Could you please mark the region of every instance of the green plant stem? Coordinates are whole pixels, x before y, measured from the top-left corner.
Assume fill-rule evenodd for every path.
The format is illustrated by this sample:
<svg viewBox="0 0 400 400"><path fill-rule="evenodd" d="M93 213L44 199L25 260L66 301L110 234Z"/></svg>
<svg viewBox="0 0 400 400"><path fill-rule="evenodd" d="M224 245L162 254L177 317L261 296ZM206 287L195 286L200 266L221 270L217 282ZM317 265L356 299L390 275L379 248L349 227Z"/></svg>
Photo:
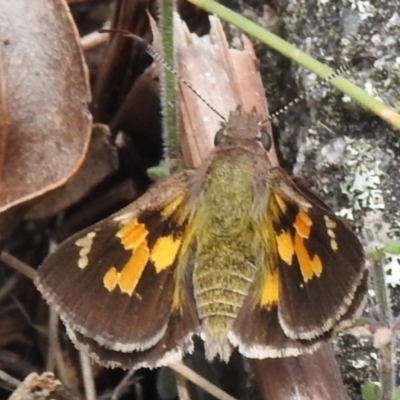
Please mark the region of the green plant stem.
<svg viewBox="0 0 400 400"><path fill-rule="evenodd" d="M174 169L174 162L179 156L178 126L177 111L177 86L176 77L164 68L162 68L161 79L161 92L163 119L163 129L165 152L164 159L168 161L160 164L166 166L168 173ZM174 0L159 0L159 21L162 45L162 55L166 64L170 65L175 71L175 55L174 40L173 17L175 6Z"/></svg>
<svg viewBox="0 0 400 400"><path fill-rule="evenodd" d="M384 326L390 327L392 323L392 317L389 298L385 281L383 262L384 254L379 251L379 255L376 256L373 263L372 271L374 287L375 289L376 299L382 320Z"/></svg>
<svg viewBox="0 0 400 400"><path fill-rule="evenodd" d="M314 73L322 79L327 79L334 71L331 69L277 36L245 18L241 15L234 12L212 0L188 0L188 1L205 10L216 15L225 21L230 23L243 31L259 40L278 52ZM346 94L372 112L398 129L400 129L400 115L396 113L393 109L387 106L341 76L328 81L335 87L342 92Z"/></svg>
<svg viewBox="0 0 400 400"><path fill-rule="evenodd" d="M375 291L377 304L382 318L382 325L390 329L392 328L393 321L392 316L389 297L385 280L383 260L384 260L384 253L381 251L377 251L373 254L371 254L372 268L373 283ZM394 361L394 339L392 338L388 343L379 349L380 361L379 359L380 377L380 381L381 385L380 390L380 400L392 400L395 388ZM376 240L373 230L364 230L368 241L372 241Z"/></svg>
<svg viewBox="0 0 400 400"><path fill-rule="evenodd" d="M392 317L389 298L385 281L383 262L383 253L380 257L374 260L372 270L375 293L377 302L381 316L383 320L383 325L391 330L392 322ZM386 345L379 349L380 355L380 361L379 365L380 371L381 395L381 400L392 400L395 386L395 380L393 363L394 342L392 338Z"/></svg>
<svg viewBox="0 0 400 400"><path fill-rule="evenodd" d="M393 400L394 391L395 387L395 377L393 365L393 356L394 352L393 339L387 345L383 346L380 350L380 371L381 393L381 400Z"/></svg>

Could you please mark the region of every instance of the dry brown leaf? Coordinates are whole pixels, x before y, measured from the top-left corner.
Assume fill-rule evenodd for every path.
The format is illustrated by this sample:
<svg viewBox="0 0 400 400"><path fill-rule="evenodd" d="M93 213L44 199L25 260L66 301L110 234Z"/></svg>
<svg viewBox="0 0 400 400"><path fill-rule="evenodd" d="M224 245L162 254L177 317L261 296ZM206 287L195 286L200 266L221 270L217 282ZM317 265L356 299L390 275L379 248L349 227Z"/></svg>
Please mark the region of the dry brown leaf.
<svg viewBox="0 0 400 400"><path fill-rule="evenodd" d="M75 175L64 185L45 195L36 202L26 215L24 219L32 219L45 218L63 210L84 197L92 188L98 184L105 178L117 170L118 164L117 151L110 141L111 137L110 132L107 126L102 124L94 124L91 139L87 155L83 164Z"/></svg>
<svg viewBox="0 0 400 400"><path fill-rule="evenodd" d="M90 91L86 66L79 43L79 36L65 0L45 0L38 2L23 0L15 2L0 0L0 35L2 39L0 50L0 211L4 212L29 201L63 184L77 171L85 156L89 143L91 128L91 116L88 110Z"/></svg>

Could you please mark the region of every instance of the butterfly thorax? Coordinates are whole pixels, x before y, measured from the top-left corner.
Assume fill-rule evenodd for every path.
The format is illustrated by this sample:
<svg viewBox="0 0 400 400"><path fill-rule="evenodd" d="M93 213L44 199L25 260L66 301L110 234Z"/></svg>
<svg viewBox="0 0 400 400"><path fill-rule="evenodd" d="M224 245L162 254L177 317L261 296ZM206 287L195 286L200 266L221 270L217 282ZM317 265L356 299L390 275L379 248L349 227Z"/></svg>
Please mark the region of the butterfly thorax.
<svg viewBox="0 0 400 400"><path fill-rule="evenodd" d="M251 157L245 154L233 163L222 161L214 162L211 169L201 197L196 205L192 223L196 226L193 241L195 245L193 280L194 293L198 312L202 325L203 338L206 342L206 357L211 359L218 355L222 359L228 361L232 349L227 340L227 335L244 301L257 270L257 257L262 251L262 244L258 243L254 231L257 223L252 216L254 197L254 190L252 186L252 174L253 162Z"/></svg>

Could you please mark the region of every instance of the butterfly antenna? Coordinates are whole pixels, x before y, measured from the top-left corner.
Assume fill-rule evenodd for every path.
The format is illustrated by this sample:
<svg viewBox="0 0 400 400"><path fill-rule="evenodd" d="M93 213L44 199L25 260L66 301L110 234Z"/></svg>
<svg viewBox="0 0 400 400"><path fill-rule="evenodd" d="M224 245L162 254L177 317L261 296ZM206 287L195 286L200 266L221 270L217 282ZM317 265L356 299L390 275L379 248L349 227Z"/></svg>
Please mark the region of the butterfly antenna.
<svg viewBox="0 0 400 400"><path fill-rule="evenodd" d="M142 38L126 30L120 29L102 29L98 32L107 33L121 33L123 36L131 38L135 40L142 45L146 53L154 60L160 63L166 69L171 73L190 90L210 109L224 121L226 122L226 118L211 105L197 90L192 87L190 83L180 76L177 71L172 68L164 59L161 54L157 51L149 44Z"/></svg>
<svg viewBox="0 0 400 400"><path fill-rule="evenodd" d="M326 78L322 80L319 84L308 91L308 93L317 88L327 84L333 79L347 72L357 65L369 57L355 56L353 59L341 65ZM289 109L299 102L304 99L304 95L303 95L296 98L280 109L276 111L266 118L262 123L270 121L274 118L279 116L286 112Z"/></svg>

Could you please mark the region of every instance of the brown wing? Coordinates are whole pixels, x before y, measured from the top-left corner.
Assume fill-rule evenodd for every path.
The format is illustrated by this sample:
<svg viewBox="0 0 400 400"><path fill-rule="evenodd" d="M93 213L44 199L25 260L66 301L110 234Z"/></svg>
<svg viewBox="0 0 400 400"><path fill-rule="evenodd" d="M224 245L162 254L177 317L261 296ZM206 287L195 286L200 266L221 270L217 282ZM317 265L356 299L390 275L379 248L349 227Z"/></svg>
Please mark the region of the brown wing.
<svg viewBox="0 0 400 400"><path fill-rule="evenodd" d="M85 352L95 361L107 367L115 367L132 368L136 369L141 368L157 368L181 360L184 354L192 353L193 349L193 345L192 338L193 334L199 333L199 324L193 298L187 294L186 301L182 304L181 313L173 312L170 317L166 333L154 346L142 351L136 351L124 352L112 350L99 345L95 340L85 336L78 332L74 332L71 328L67 327L67 331L69 336L77 348Z"/></svg>
<svg viewBox="0 0 400 400"><path fill-rule="evenodd" d="M362 245L346 223L335 215L320 199L306 188L297 186L289 180L285 183L297 196L287 197L288 189L279 191L272 197L280 210L276 213L273 222L278 257L275 261L279 278L278 318L283 329L288 336L295 339L312 339L332 329L347 315L355 298L355 294L363 282L366 272L364 255Z"/></svg>
<svg viewBox="0 0 400 400"><path fill-rule="evenodd" d="M260 225L260 236L264 236L266 253L266 264L261 267L250 294L246 299L229 335L232 344L238 346L240 351L249 357L261 358L266 357L280 357L305 353L314 350L321 339L329 338L332 333L344 320L353 318L362 305L366 290L367 277L362 246L350 228L339 218L315 195L305 188L296 185L278 168L271 172L271 190L264 221Z"/></svg>
<svg viewBox="0 0 400 400"><path fill-rule="evenodd" d="M256 302L254 296L249 295L246 299L231 330L228 334L228 338L232 345L238 348L239 352L246 357L259 359L297 356L315 351L323 341L328 340L333 334L335 329L329 330L314 338L309 340L293 339L286 335L281 326L278 316L278 303L268 308L265 307L261 308ZM367 288L368 274L365 270L363 278L354 295L353 302L347 311L342 317L340 323L337 328L343 327L345 321L351 320L361 310L365 297L365 293ZM250 292L253 293L258 290L256 282Z"/></svg>
<svg viewBox="0 0 400 400"><path fill-rule="evenodd" d="M174 276L175 261L179 251L182 235L186 222L179 218L179 206L184 196L191 173L186 170L156 184L138 200L116 214L73 236L59 246L54 253L50 255L39 269L36 284L45 299L58 313L67 326L79 335L90 339L96 344L112 351L133 352L140 352L155 346L164 337L170 322L175 281ZM184 329L193 329L195 324L192 320Z"/></svg>
<svg viewBox="0 0 400 400"><path fill-rule="evenodd" d="M268 358L276 358L297 356L303 354L311 353L317 349L322 339L329 339L331 332L325 333L322 338L310 340L298 340L289 338L282 329L278 317L278 307L276 306L267 309L256 306L253 297L248 295L231 330L228 334L228 339L233 346L238 348L239 352L246 357L259 359Z"/></svg>

